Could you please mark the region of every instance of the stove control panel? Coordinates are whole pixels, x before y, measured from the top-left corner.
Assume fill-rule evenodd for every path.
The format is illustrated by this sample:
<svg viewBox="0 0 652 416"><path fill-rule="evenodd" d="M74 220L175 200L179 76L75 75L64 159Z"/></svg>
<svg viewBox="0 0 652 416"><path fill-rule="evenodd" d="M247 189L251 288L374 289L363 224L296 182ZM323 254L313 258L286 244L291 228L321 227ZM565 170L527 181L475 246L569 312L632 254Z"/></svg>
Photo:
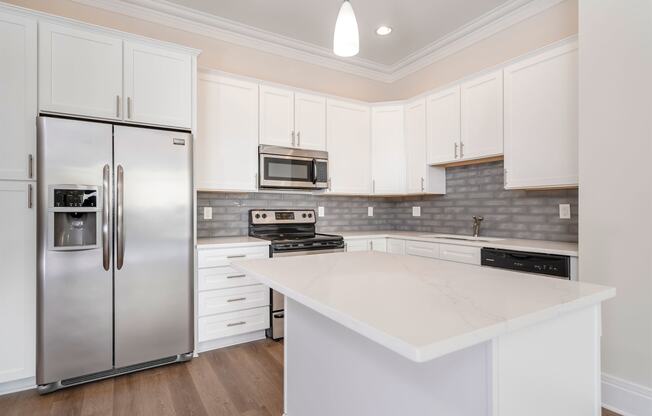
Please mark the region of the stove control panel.
<svg viewBox="0 0 652 416"><path fill-rule="evenodd" d="M316 223L316 216L314 210L250 210L249 215L249 220L250 224L312 224Z"/></svg>

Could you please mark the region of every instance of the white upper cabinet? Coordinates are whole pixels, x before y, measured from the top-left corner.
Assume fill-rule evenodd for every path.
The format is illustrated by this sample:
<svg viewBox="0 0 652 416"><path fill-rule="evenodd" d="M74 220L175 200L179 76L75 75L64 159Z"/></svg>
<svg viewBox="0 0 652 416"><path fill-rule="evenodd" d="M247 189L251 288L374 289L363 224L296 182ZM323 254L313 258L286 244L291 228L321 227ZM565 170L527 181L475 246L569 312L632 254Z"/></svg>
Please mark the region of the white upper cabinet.
<svg viewBox="0 0 652 416"><path fill-rule="evenodd" d="M371 169L370 158L370 112L368 106L342 101L327 99L327 149L329 153L329 163L330 191L334 193L349 194L369 194L371 190L370 173Z"/></svg>
<svg viewBox="0 0 652 416"><path fill-rule="evenodd" d="M211 74L201 74L198 81L198 122L195 144L195 185L196 189L215 190L253 191L257 189L258 155L258 84Z"/></svg>
<svg viewBox="0 0 652 416"><path fill-rule="evenodd" d="M125 120L142 123L190 128L191 124L192 96L192 56L137 42L125 41L124 46L124 89L123 112Z"/></svg>
<svg viewBox="0 0 652 416"><path fill-rule="evenodd" d="M552 49L509 66L505 70L505 185L506 189L521 188L536 188L578 186L578 55L576 42Z"/></svg>
<svg viewBox="0 0 652 416"><path fill-rule="evenodd" d="M296 145L296 136L294 128L294 92L285 89L261 85L260 88L260 99L259 103L260 107L260 133L259 140L261 144L273 145L289 147Z"/></svg>
<svg viewBox="0 0 652 416"><path fill-rule="evenodd" d="M446 163L458 160L459 155L460 137L460 86L455 86L436 93L427 97L427 129L428 139L427 143L428 151L427 163L431 164Z"/></svg>
<svg viewBox="0 0 652 416"><path fill-rule="evenodd" d="M419 99L405 105L404 114L405 119L404 126L405 133L406 175L406 185L407 193L422 193L426 191L427 170L426 149L427 149L426 142L427 138L426 129L426 99Z"/></svg>
<svg viewBox="0 0 652 416"><path fill-rule="evenodd" d="M13 181L0 182L0 231L0 303L0 331L1 335L0 350L0 383L31 377L35 376L36 291L36 229L35 200L30 199L36 194L33 183ZM32 207L28 205L32 200Z"/></svg>
<svg viewBox="0 0 652 416"><path fill-rule="evenodd" d="M461 126L460 159L464 160L477 159L501 155L503 151L503 70L498 70L461 84Z"/></svg>
<svg viewBox="0 0 652 416"><path fill-rule="evenodd" d="M10 14L0 13L0 124L2 131L0 138L0 179L27 180L35 178L36 134L37 97L37 25L35 20Z"/></svg>
<svg viewBox="0 0 652 416"><path fill-rule="evenodd" d="M42 21L39 25L39 103L41 111L113 119L122 119L121 103L123 91L122 64L122 39L104 34L71 26L62 26Z"/></svg>
<svg viewBox="0 0 652 416"><path fill-rule="evenodd" d="M405 149L403 105L380 105L372 108L372 142L371 146L372 176L372 192L381 195L405 193Z"/></svg>
<svg viewBox="0 0 652 416"><path fill-rule="evenodd" d="M326 101L325 97L297 92L295 95L295 124L296 146L302 148L318 150L326 150Z"/></svg>

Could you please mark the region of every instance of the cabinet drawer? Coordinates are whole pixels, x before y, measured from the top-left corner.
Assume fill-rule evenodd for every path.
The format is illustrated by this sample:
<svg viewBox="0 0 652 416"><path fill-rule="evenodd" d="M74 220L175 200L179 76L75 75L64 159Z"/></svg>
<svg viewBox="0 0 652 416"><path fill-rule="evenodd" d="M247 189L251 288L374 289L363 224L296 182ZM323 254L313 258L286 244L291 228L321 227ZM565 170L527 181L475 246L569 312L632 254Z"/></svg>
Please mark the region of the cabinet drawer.
<svg viewBox="0 0 652 416"><path fill-rule="evenodd" d="M263 246L261 247L240 247L228 248L212 249L198 250L198 268L217 267L230 265L231 261L240 259L263 258L269 258L269 246Z"/></svg>
<svg viewBox="0 0 652 416"><path fill-rule="evenodd" d="M370 249L370 240L366 239L356 239L354 240L347 240L345 241L346 247L346 251L348 252L363 251L369 251Z"/></svg>
<svg viewBox="0 0 652 416"><path fill-rule="evenodd" d="M435 243L424 242L414 241L407 241L405 244L405 254L409 255L425 257L434 258L439 258L439 244Z"/></svg>
<svg viewBox="0 0 652 416"><path fill-rule="evenodd" d="M457 262L479 265L481 264L481 248L477 247L444 244L440 244L440 252L439 250L440 259Z"/></svg>
<svg viewBox="0 0 652 416"><path fill-rule="evenodd" d="M198 296L198 315L203 316L265 306L269 305L269 289L263 285L248 286L200 292Z"/></svg>
<svg viewBox="0 0 652 416"><path fill-rule="evenodd" d="M269 307L258 308L235 312L221 314L198 318L198 341L202 342L245 333L262 330L269 328Z"/></svg>
<svg viewBox="0 0 652 416"><path fill-rule="evenodd" d="M229 266L224 266L220 267L198 269L198 290L201 291L227 288L251 285L260 283L258 280L235 269Z"/></svg>

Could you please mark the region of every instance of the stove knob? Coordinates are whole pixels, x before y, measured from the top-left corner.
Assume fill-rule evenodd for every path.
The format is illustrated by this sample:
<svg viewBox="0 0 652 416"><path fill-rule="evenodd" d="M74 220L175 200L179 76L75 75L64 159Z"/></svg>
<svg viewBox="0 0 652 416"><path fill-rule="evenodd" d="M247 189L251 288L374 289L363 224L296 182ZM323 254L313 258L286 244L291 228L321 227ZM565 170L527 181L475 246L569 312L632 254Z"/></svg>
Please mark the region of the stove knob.
<svg viewBox="0 0 652 416"><path fill-rule="evenodd" d="M308 216L310 218L312 218L313 214L311 213L309 213Z"/></svg>
<svg viewBox="0 0 652 416"><path fill-rule="evenodd" d="M267 214L263 213L262 216L263 219L267 218Z"/></svg>
<svg viewBox="0 0 652 416"><path fill-rule="evenodd" d="M307 214L305 213L303 213L302 216L304 218L306 218Z"/></svg>
<svg viewBox="0 0 652 416"><path fill-rule="evenodd" d="M258 214L255 214L255 218L258 219L260 218L260 214L256 213Z"/></svg>

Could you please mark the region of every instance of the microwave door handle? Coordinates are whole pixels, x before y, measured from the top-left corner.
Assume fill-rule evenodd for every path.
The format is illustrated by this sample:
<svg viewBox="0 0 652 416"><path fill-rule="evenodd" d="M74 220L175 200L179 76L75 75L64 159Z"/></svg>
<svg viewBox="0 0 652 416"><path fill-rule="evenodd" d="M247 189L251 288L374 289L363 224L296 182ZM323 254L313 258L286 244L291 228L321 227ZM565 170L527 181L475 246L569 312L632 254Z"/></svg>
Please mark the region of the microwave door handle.
<svg viewBox="0 0 652 416"><path fill-rule="evenodd" d="M315 184L317 183L317 163L316 159L313 158L312 163L312 183Z"/></svg>

